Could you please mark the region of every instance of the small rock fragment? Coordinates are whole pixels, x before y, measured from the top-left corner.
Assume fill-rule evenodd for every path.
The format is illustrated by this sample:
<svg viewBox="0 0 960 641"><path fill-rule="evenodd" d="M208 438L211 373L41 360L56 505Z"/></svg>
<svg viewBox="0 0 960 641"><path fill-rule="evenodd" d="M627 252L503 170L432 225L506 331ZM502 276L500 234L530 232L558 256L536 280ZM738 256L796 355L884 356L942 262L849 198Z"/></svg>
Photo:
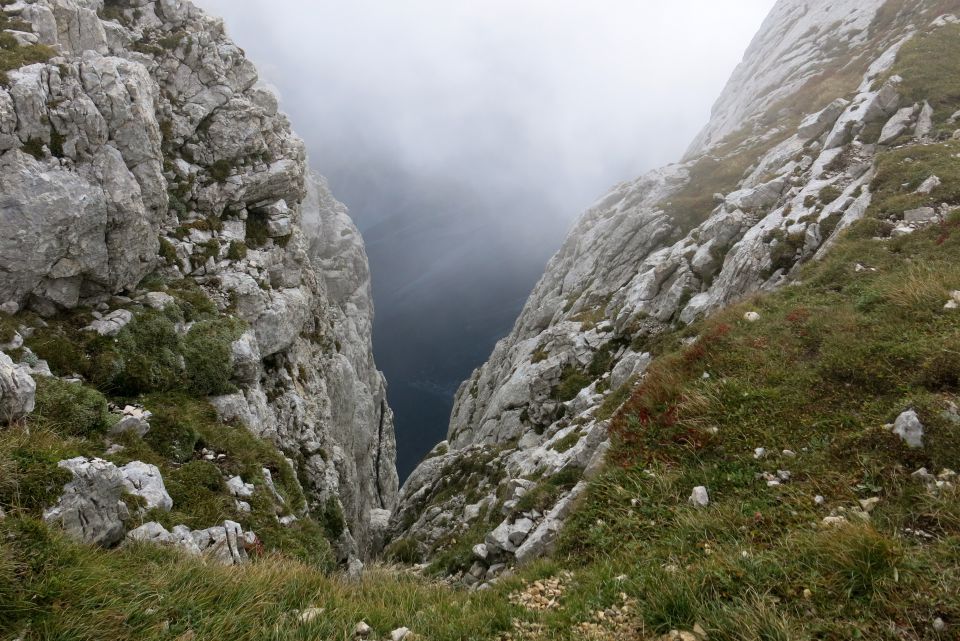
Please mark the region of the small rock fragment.
<svg viewBox="0 0 960 641"><path fill-rule="evenodd" d="M931 207L922 207L917 209L909 210L904 212L904 222L909 223L927 223L937 219L937 214L935 209Z"/></svg>
<svg viewBox="0 0 960 641"><path fill-rule="evenodd" d="M409 637L411 632L408 628L402 627L392 631L390 634L391 641L403 641Z"/></svg>
<svg viewBox="0 0 960 641"><path fill-rule="evenodd" d="M923 448L924 427L917 414L914 410L908 410L900 415L895 421L893 429L893 433L900 437L911 449Z"/></svg>
<svg viewBox="0 0 960 641"><path fill-rule="evenodd" d="M915 193L925 195L930 194L933 190L942 185L942 182L940 178L934 175L930 177L922 183Z"/></svg>
<svg viewBox="0 0 960 641"><path fill-rule="evenodd" d="M372 629L369 625L362 621L355 626L354 635L356 638L365 639L369 637L372 633Z"/></svg>
<svg viewBox="0 0 960 641"><path fill-rule="evenodd" d="M326 611L322 608L307 608L300 613L298 619L301 624L309 624L321 616Z"/></svg>
<svg viewBox="0 0 960 641"><path fill-rule="evenodd" d="M747 322L754 323L760 320L761 318L760 314L754 311L751 311L744 314L744 318Z"/></svg>
<svg viewBox="0 0 960 641"><path fill-rule="evenodd" d="M255 489L254 485L248 483L244 483L240 476L234 476L227 481L227 488L235 497L243 499L252 497Z"/></svg>
<svg viewBox="0 0 960 641"><path fill-rule="evenodd" d="M697 486L693 491L688 501L695 506L700 507L705 507L709 506L710 502L709 494L707 488L703 486Z"/></svg>

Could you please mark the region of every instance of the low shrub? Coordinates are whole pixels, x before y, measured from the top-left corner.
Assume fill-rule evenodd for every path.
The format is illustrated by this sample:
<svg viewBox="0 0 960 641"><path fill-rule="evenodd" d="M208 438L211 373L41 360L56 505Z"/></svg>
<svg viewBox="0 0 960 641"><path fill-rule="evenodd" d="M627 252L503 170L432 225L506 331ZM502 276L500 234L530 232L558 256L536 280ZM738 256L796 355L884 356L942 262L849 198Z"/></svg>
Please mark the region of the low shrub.
<svg viewBox="0 0 960 641"><path fill-rule="evenodd" d="M106 398L96 390L78 383L71 383L55 378L38 377L35 416L52 429L62 434L83 437L104 433L110 426L114 420L109 411Z"/></svg>
<svg viewBox="0 0 960 641"><path fill-rule="evenodd" d="M131 396L149 392L175 389L182 379L183 372L180 360L180 339L173 321L164 313L152 310L148 310L139 314L117 337L112 346L104 344L101 349L94 352L99 360L109 364L100 375L110 378L98 380L99 386L104 387L120 395ZM117 374L111 372L119 368Z"/></svg>
<svg viewBox="0 0 960 641"><path fill-rule="evenodd" d="M232 374L231 360L232 356L231 344L239 338L243 331L242 322L232 319L212 321L202 321L195 324L183 339L182 352L185 364L188 388L193 393L200 396L220 395L229 393L235 390L230 381Z"/></svg>
<svg viewBox="0 0 960 641"><path fill-rule="evenodd" d="M336 498L329 497L315 516L317 521L323 529L328 539L335 542L343 533L346 528L346 522L340 505Z"/></svg>
<svg viewBox="0 0 960 641"><path fill-rule="evenodd" d="M191 416L181 408L173 404L159 405L149 404L148 407L155 413L151 420L151 430L145 435L144 440L158 453L176 462L184 462L191 459L195 450L199 437ZM175 395L170 400L175 402Z"/></svg>

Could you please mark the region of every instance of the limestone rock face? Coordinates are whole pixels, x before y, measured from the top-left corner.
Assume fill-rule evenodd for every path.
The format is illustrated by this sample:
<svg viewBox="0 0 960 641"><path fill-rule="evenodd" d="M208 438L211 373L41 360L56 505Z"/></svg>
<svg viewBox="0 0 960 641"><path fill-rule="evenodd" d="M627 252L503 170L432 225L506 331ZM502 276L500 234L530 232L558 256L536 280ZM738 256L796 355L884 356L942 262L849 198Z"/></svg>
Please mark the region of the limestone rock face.
<svg viewBox="0 0 960 641"><path fill-rule="evenodd" d="M836 2L810 2L806 0L780 0L775 6L751 44L742 63L738 67L715 105L710 122L693 143L687 157L697 155L768 111L772 106L796 93L809 80L831 64L837 55L822 44L829 39L836 39L838 47L856 49L869 44L869 27L885 0L840 0Z"/></svg>
<svg viewBox="0 0 960 641"><path fill-rule="evenodd" d="M884 0L820 2L779 0L714 108L713 116L683 161L619 185L582 215L532 293L510 334L496 345L492 355L457 392L447 439L409 477L391 521L391 537L415 540L427 556L455 533L453 524L486 519L486 550L496 552L481 563L525 562L545 552L579 492L577 480L595 473L608 447L608 417L642 377L651 359L645 347L661 332L694 321L742 297L789 283L801 265L828 250L836 233L862 217L870 206L874 159L882 143L930 137L933 118L930 106L907 103L900 90L903 79L889 73L900 47L920 29L929 29L935 16L915 10L911 21L877 14ZM563 489L547 511L523 510L526 479L536 477ZM710 167L742 167L742 175L716 181Z"/></svg>
<svg viewBox="0 0 960 641"><path fill-rule="evenodd" d="M56 58L9 72L9 86L0 87L0 244L0 306L8 313L28 309L45 316L84 305L104 311L90 330L111 337L129 321L128 311L115 309L117 295L159 310L172 302L167 295L136 290L143 278L153 272L171 281L192 278L223 313L242 319L249 329L233 346L233 379L240 391L212 401L225 420L235 420L274 443L296 463L312 511L334 505L343 511L348 527L338 548L343 559L368 553L370 515L392 510L397 492L392 414L386 402L385 383L372 358L371 336L373 308L368 264L361 237L322 179L309 173L304 145L292 132L274 94L259 85L256 68L227 36L223 24L186 0L113 0L107 8L101 0L25 0L4 4L0 10L33 27L25 37L53 48ZM3 421L30 411L28 381L1 364ZM117 529L109 527L99 542L115 543ZM100 515L113 524L118 515Z"/></svg>
<svg viewBox="0 0 960 641"><path fill-rule="evenodd" d="M21 418L33 411L35 403L36 383L26 369L20 365L15 365L10 357L0 351L0 425L4 425Z"/></svg>
<svg viewBox="0 0 960 641"><path fill-rule="evenodd" d="M81 457L60 462L58 466L73 473L73 480L66 485L58 504L44 512L44 520L48 523L60 525L69 536L81 542L108 547L119 543L125 535L125 523L130 517L129 510L122 498L126 489L124 473L111 463L98 459L91 460Z"/></svg>

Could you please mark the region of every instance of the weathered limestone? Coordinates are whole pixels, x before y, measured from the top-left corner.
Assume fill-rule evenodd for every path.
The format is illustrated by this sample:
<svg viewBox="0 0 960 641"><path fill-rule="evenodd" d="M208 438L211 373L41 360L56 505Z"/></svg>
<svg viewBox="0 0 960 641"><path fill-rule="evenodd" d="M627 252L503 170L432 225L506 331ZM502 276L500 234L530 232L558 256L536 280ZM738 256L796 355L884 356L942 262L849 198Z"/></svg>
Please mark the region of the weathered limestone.
<svg viewBox="0 0 960 641"><path fill-rule="evenodd" d="M293 134L274 93L258 85L257 69L225 34L223 24L186 0L127 0L111 20L102 19L100 0L30 0L0 7L33 28L20 37L52 46L62 57L9 72L9 86L0 88L0 224L9 232L0 237L0 310L32 310L46 316L87 304L100 310L88 329L106 337L116 337L131 320L138 304L161 312L175 301L168 293L137 291L138 284L152 271L171 280L194 279L223 312L245 321L250 329L232 345L232 378L239 392L213 401L225 420L237 421L289 453L305 453L299 474L312 509L322 509L331 498L342 508L349 528L338 548L341 558L367 555L371 541L370 515L392 510L397 492L392 414L386 402L386 385L372 358L372 299L368 264L361 237L322 179L309 174L304 143ZM15 420L32 409L32 380L26 372L0 362L0 422ZM119 533L120 512L100 515L105 533L79 537L112 545ZM125 416L112 431L145 433L150 423ZM118 309L116 294L129 302Z"/></svg>
<svg viewBox="0 0 960 641"><path fill-rule="evenodd" d="M21 418L32 412L35 404L36 384L34 380L23 366L14 364L11 358L0 351L0 427Z"/></svg>

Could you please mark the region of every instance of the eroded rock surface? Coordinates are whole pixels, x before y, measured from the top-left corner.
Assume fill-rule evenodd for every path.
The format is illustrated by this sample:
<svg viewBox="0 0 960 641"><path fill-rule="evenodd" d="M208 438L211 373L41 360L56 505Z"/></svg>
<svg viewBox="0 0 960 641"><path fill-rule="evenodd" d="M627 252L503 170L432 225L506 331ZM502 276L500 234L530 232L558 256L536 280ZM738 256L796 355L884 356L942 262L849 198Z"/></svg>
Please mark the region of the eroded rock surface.
<svg viewBox="0 0 960 641"><path fill-rule="evenodd" d="M360 235L321 177L309 174L303 142L294 135L272 92L260 86L256 68L227 36L222 22L183 0L22 0L4 4L0 10L32 27L27 40L50 46L54 58L8 72L8 83L0 87L0 223L6 231L0 239L0 305L7 314L26 309L47 316L82 305L100 310L88 330L112 338L130 321L129 302L160 310L172 302L167 294L137 289L144 277L156 273L169 282L187 278L197 282L223 313L239 317L250 329L232 348L236 395L212 399L224 419L236 421L277 444L298 467L311 510L327 509L333 500L349 525L337 547L342 560L368 553L371 511L393 510L397 491L392 413L387 405L384 380L374 364L371 345L372 302L368 264ZM0 417L5 423L31 410L28 378L0 363ZM118 534L110 528L100 542L112 542Z"/></svg>

